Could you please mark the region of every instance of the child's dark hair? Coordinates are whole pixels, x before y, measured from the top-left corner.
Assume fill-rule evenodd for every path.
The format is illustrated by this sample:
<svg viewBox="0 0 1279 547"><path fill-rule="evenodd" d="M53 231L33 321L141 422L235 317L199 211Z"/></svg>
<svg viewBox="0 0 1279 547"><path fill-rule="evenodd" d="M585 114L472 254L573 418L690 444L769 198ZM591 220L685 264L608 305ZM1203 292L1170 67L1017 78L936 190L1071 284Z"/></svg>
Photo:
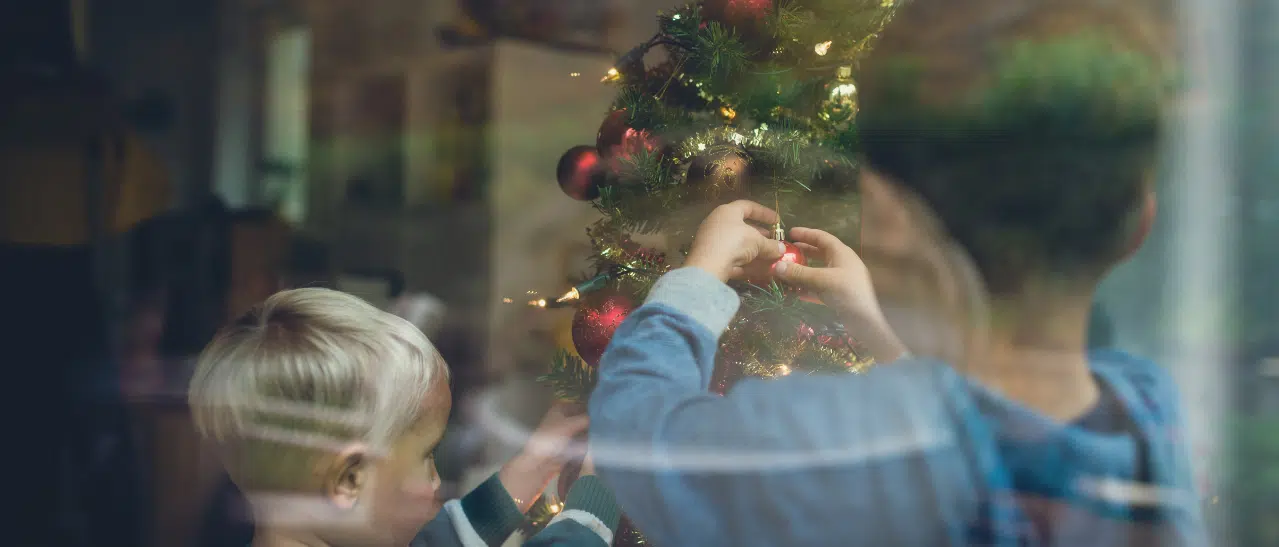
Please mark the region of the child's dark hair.
<svg viewBox="0 0 1279 547"><path fill-rule="evenodd" d="M1130 19L1142 13L1108 13L1086 1L986 0L967 13L944 0L917 0L903 8L903 21L893 22L863 75L863 108L858 120L867 166L918 194L931 207L954 239L968 251L995 295L1014 293L1031 276L1060 275L1067 279L1098 274L1122 254L1153 175L1161 127L1161 109L1169 81L1162 64L1164 42L1157 39L1134 45Z"/></svg>

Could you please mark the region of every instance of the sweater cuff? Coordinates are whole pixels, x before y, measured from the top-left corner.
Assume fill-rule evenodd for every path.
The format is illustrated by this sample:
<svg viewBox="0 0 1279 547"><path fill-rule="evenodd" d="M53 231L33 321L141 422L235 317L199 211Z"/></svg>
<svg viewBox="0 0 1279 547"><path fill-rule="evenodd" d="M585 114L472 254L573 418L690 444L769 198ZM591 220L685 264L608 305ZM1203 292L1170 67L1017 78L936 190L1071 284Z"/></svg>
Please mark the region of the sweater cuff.
<svg viewBox="0 0 1279 547"><path fill-rule="evenodd" d="M620 511L616 503L613 493L597 477L589 475L581 477L572 485L565 501L565 511L574 510L580 510L591 514L601 521L611 531L616 532L620 519Z"/></svg>
<svg viewBox="0 0 1279 547"><path fill-rule="evenodd" d="M463 511L474 530L487 545L499 545L513 534L524 521L524 515L499 480L498 475L495 474L462 498L460 502Z"/></svg>
<svg viewBox="0 0 1279 547"><path fill-rule="evenodd" d="M693 267L687 267L674 270L661 277L650 290L646 303L663 305L684 314L705 327L717 338L721 335L733 318L740 305L740 298L734 290L706 271Z"/></svg>

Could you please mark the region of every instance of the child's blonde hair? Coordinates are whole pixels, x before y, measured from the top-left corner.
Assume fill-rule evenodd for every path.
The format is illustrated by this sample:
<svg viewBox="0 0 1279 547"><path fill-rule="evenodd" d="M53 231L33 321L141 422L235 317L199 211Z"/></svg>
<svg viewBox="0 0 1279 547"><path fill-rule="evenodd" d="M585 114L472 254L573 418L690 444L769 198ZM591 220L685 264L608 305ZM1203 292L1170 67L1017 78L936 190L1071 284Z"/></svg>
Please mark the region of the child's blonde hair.
<svg viewBox="0 0 1279 547"><path fill-rule="evenodd" d="M307 288L279 292L220 332L202 353L188 391L193 417L200 434L216 443L232 478L243 489L285 491L304 487L315 472L313 461L336 448L356 441L375 450L384 451L424 413L428 391L449 377L446 364L424 334L407 321L380 310L354 296L327 289Z"/></svg>

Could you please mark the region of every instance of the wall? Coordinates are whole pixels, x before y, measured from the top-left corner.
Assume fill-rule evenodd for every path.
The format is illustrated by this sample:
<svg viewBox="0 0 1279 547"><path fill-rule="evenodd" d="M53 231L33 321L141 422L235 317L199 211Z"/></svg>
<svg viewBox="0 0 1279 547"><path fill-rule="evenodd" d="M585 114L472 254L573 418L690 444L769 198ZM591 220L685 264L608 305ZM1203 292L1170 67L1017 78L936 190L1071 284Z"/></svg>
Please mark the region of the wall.
<svg viewBox="0 0 1279 547"><path fill-rule="evenodd" d="M90 2L90 59L113 79L120 95L127 101L155 91L171 100L175 115L172 127L160 132L148 132L144 135L153 149L170 169L178 206L186 205L209 189L212 180L215 89L216 21L217 0L194 0L179 2L160 0L114 0Z"/></svg>

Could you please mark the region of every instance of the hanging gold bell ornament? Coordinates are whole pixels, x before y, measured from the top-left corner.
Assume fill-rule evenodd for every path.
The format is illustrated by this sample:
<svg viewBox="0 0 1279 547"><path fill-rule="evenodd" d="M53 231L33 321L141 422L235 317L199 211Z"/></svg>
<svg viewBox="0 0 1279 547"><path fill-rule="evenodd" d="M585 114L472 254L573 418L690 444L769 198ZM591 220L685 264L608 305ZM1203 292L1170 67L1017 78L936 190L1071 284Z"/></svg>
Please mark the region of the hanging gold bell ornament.
<svg viewBox="0 0 1279 547"><path fill-rule="evenodd" d="M838 68L836 79L826 85L827 98L822 102L819 114L820 118L838 128L847 128L854 122L858 110L857 89L852 77L852 66L842 66Z"/></svg>

